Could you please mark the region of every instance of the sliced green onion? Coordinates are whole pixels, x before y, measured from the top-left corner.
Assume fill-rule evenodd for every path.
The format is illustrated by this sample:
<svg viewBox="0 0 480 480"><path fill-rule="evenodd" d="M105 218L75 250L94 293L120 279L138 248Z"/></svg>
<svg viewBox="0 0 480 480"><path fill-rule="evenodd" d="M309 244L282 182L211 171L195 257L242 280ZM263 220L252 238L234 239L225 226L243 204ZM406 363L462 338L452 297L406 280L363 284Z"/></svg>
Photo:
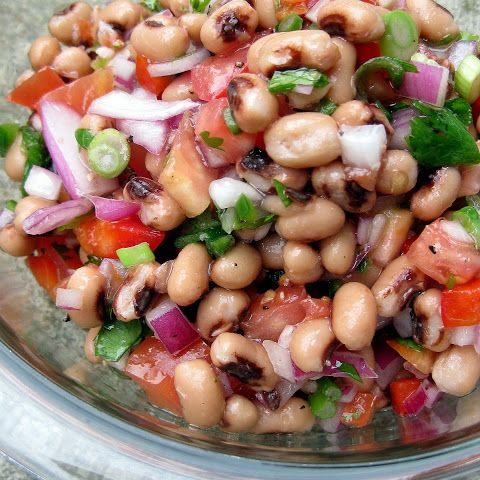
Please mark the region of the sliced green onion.
<svg viewBox="0 0 480 480"><path fill-rule="evenodd" d="M112 128L102 130L102 131L95 135L88 148L88 157L90 166L94 172L105 178L114 178L121 174L128 165L130 158L130 146L125 135L117 130Z"/></svg>
<svg viewBox="0 0 480 480"><path fill-rule="evenodd" d="M93 140L95 136L93 132L91 130L84 128L80 128L75 131L75 137L79 146L85 149L87 149Z"/></svg>
<svg viewBox="0 0 480 480"><path fill-rule="evenodd" d="M385 24L385 31L383 36L380 40L381 53L385 56L397 58L401 60L408 61L418 48L419 34L415 23L409 14L402 10L396 10L383 15L383 20Z"/></svg>
<svg viewBox="0 0 480 480"><path fill-rule="evenodd" d="M286 16L274 29L278 32L289 32L299 30L301 30L303 25L303 19L298 15L293 13Z"/></svg>
<svg viewBox="0 0 480 480"><path fill-rule="evenodd" d="M9 199L11 200L7 200L5 204L5 208L13 212L14 212L16 207L17 203L15 200Z"/></svg>
<svg viewBox="0 0 480 480"><path fill-rule="evenodd" d="M131 247L118 249L116 252L117 255L123 265L128 268L141 264L151 262L155 260L155 256L147 242L143 242L139 244Z"/></svg>
<svg viewBox="0 0 480 480"><path fill-rule="evenodd" d="M410 59L413 62L417 62L431 65L439 67L438 66L439 64L433 60L429 58L424 54L418 52L414 54L413 54Z"/></svg>
<svg viewBox="0 0 480 480"><path fill-rule="evenodd" d="M474 55L467 55L460 64L455 74L455 90L471 104L475 102L480 95L480 60Z"/></svg>
<svg viewBox="0 0 480 480"><path fill-rule="evenodd" d="M324 98L315 106L314 111L317 112L325 114L330 116L336 111L337 107L335 103L328 99Z"/></svg>
<svg viewBox="0 0 480 480"><path fill-rule="evenodd" d="M91 68L96 71L106 67L108 64L110 59L98 56L91 62Z"/></svg>
<svg viewBox="0 0 480 480"><path fill-rule="evenodd" d="M336 401L340 399L342 394L341 390L330 377L324 377L317 381L317 386L318 384L317 390L331 400Z"/></svg>
<svg viewBox="0 0 480 480"><path fill-rule="evenodd" d="M229 130L232 134L236 135L242 132L242 131L236 122L232 112L231 108L225 108L223 111L223 117L226 125Z"/></svg>
<svg viewBox="0 0 480 480"><path fill-rule="evenodd" d="M452 213L452 219L458 221L468 233L472 236L475 241L475 245L477 249L480 249L480 216L477 210L472 206L468 206Z"/></svg>
<svg viewBox="0 0 480 480"><path fill-rule="evenodd" d="M313 414L321 419L327 419L332 418L336 415L337 407L336 403L340 398L342 393L339 387L328 377L324 377L317 382L317 388L316 392L308 397L308 401Z"/></svg>
<svg viewBox="0 0 480 480"><path fill-rule="evenodd" d="M142 326L141 321L137 319L127 322L120 321L114 318L113 321L106 322L102 327L97 336L94 342L95 350L95 355L103 358L108 361L117 361L134 345L139 341L142 335Z"/></svg>
<svg viewBox="0 0 480 480"><path fill-rule="evenodd" d="M0 126L0 156L5 156L9 149L13 143L21 127L17 124L11 123L6 123L1 125Z"/></svg>
<svg viewBox="0 0 480 480"><path fill-rule="evenodd" d="M269 91L272 93L282 93L294 90L297 86L304 85L311 86L315 88L321 88L329 84L329 80L327 76L321 72L314 69L301 68L296 70L275 71L269 82Z"/></svg>
<svg viewBox="0 0 480 480"><path fill-rule="evenodd" d="M476 41L480 40L480 36L476 34L462 31L461 33L460 31L460 36L459 40L466 41Z"/></svg>
<svg viewBox="0 0 480 480"><path fill-rule="evenodd" d="M289 207L292 203L292 201L287 195L285 186L279 181L275 179L274 178L272 182L278 196L285 207Z"/></svg>
<svg viewBox="0 0 480 480"><path fill-rule="evenodd" d="M254 222L257 217L257 212L255 207L253 203L250 198L248 198L245 194L241 194L237 201L235 205L235 209L238 219L242 222Z"/></svg>
<svg viewBox="0 0 480 480"><path fill-rule="evenodd" d="M450 274L447 280L446 287L450 290L454 288L456 284L456 279L455 275L451 274Z"/></svg>

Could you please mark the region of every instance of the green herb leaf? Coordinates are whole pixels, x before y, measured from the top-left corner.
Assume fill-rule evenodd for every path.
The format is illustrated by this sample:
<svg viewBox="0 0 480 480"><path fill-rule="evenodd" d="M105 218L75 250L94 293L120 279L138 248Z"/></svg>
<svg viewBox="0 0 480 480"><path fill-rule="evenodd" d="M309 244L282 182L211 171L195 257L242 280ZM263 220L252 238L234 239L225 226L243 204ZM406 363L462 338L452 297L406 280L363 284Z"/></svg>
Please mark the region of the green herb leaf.
<svg viewBox="0 0 480 480"><path fill-rule="evenodd" d="M456 279L455 275L451 274L450 274L447 280L446 287L450 290L454 288L456 284Z"/></svg>
<svg viewBox="0 0 480 480"><path fill-rule="evenodd" d="M90 144L93 140L95 136L95 135L91 130L83 128L82 128L75 130L75 137L77 142L82 148L87 149Z"/></svg>
<svg viewBox="0 0 480 480"><path fill-rule="evenodd" d="M163 8L159 1L160 0L141 0L141 5L153 12L159 12L163 10Z"/></svg>
<svg viewBox="0 0 480 480"><path fill-rule="evenodd" d="M5 208L13 212L14 212L17 204L18 203L14 200L10 199L5 202Z"/></svg>
<svg viewBox="0 0 480 480"><path fill-rule="evenodd" d="M393 119L392 115L388 109L378 100L376 100L375 103L376 106L379 110L383 111L382 112L388 120L389 121L391 122Z"/></svg>
<svg viewBox="0 0 480 480"><path fill-rule="evenodd" d="M109 62L109 60L110 59L98 56L91 62L91 66L94 71L99 70L106 67Z"/></svg>
<svg viewBox="0 0 480 480"><path fill-rule="evenodd" d="M20 129L20 125L13 123L7 123L0 125L0 156L4 157L13 143Z"/></svg>
<svg viewBox="0 0 480 480"><path fill-rule="evenodd" d="M301 30L303 25L303 20L298 14L292 13L283 18L281 22L276 25L275 31L280 32L287 32Z"/></svg>
<svg viewBox="0 0 480 480"><path fill-rule="evenodd" d="M134 345L140 340L142 333L142 325L140 320L138 319L127 322L120 321L114 318L113 321L104 323L95 340L95 355L99 356L108 361L117 361Z"/></svg>
<svg viewBox="0 0 480 480"><path fill-rule="evenodd" d="M345 373L354 380L360 383L363 383L362 379L354 365L348 362L342 362L342 363L338 368L341 372Z"/></svg>
<svg viewBox="0 0 480 480"><path fill-rule="evenodd" d="M356 268L355 270L360 273L364 273L368 268L370 265L370 260L367 258L363 259Z"/></svg>
<svg viewBox="0 0 480 480"><path fill-rule="evenodd" d="M103 259L99 257L92 255L88 255L87 257L87 261L85 264L85 265L92 264L99 266L100 266L101 263Z"/></svg>
<svg viewBox="0 0 480 480"><path fill-rule="evenodd" d="M238 199L235 205L235 209L237 214L237 218L238 218L240 222L254 222L257 217L257 212L255 207L253 203L250 198L248 198L245 194L241 194Z"/></svg>
<svg viewBox="0 0 480 480"><path fill-rule="evenodd" d="M480 36L476 34L462 31L461 33L460 31L460 37L459 39L463 41L476 41L480 40Z"/></svg>
<svg viewBox="0 0 480 480"><path fill-rule="evenodd" d="M321 419L327 419L332 418L336 415L337 409L337 402L341 396L341 390L330 378L324 377L317 382L317 388L316 392L308 397L308 401L313 414Z"/></svg>
<svg viewBox="0 0 480 480"><path fill-rule="evenodd" d="M454 113L457 117L466 127L470 126L473 122L472 113L472 109L469 103L465 99L461 98L456 98L451 100L446 101L444 107Z"/></svg>
<svg viewBox="0 0 480 480"><path fill-rule="evenodd" d="M297 70L275 71L269 83L269 91L272 93L282 93L290 91L301 85L312 86L315 88L320 88L328 85L329 81L328 77L320 71L313 69L302 68Z"/></svg>
<svg viewBox="0 0 480 480"><path fill-rule="evenodd" d="M423 351L423 346L415 342L413 339L409 338L403 338L399 337L395 340L400 344L403 345L416 351L419 352Z"/></svg>
<svg viewBox="0 0 480 480"><path fill-rule="evenodd" d="M273 178L272 182L278 196L282 202L282 203L285 207L289 207L293 202L292 201L288 196L286 192L286 187L279 181Z"/></svg>
<svg viewBox="0 0 480 480"><path fill-rule="evenodd" d="M224 144L224 139L219 137L210 137L210 133L208 131L204 131L200 133L200 137L201 137L205 144L212 148L223 150L220 146Z"/></svg>
<svg viewBox="0 0 480 480"><path fill-rule="evenodd" d="M452 219L458 221L463 227L474 239L476 248L480 250L480 216L477 210L472 206L468 206L452 213Z"/></svg>
<svg viewBox="0 0 480 480"><path fill-rule="evenodd" d="M205 9L208 5L210 1L211 0L190 0L190 3L194 12L200 13L204 13Z"/></svg>
<svg viewBox="0 0 480 480"><path fill-rule="evenodd" d="M369 60L359 67L355 74L354 78L357 89L358 97L367 98L367 93L365 85L370 75L379 71L385 71L388 75L394 87L399 88L403 82L404 74L407 72L417 72L417 68L413 64L391 57L384 56L378 57Z"/></svg>
<svg viewBox="0 0 480 480"><path fill-rule="evenodd" d="M223 235L217 238L205 240L205 244L208 252L211 256L215 257L219 257L223 255L231 249L235 244L235 239L232 235L228 234L227 235Z"/></svg>
<svg viewBox="0 0 480 480"><path fill-rule="evenodd" d="M336 280L332 280L328 281L328 296L329 298L333 298L338 290L343 284L343 281L339 279L334 279Z"/></svg>
<svg viewBox="0 0 480 480"><path fill-rule="evenodd" d="M314 111L317 112L322 113L326 115L331 115L336 111L337 107L335 103L328 99L324 98L315 106Z"/></svg>
<svg viewBox="0 0 480 480"><path fill-rule="evenodd" d="M423 114L414 118L410 121L411 129L411 134L406 137L406 141L413 156L421 166L431 168L467 164L475 164L480 162L480 154L476 142L456 115L447 109L436 109L416 100L412 105Z"/></svg>
<svg viewBox="0 0 480 480"><path fill-rule="evenodd" d="M223 111L223 117L226 125L229 130L232 134L236 135L242 132L242 131L236 122L231 108L225 108Z"/></svg>

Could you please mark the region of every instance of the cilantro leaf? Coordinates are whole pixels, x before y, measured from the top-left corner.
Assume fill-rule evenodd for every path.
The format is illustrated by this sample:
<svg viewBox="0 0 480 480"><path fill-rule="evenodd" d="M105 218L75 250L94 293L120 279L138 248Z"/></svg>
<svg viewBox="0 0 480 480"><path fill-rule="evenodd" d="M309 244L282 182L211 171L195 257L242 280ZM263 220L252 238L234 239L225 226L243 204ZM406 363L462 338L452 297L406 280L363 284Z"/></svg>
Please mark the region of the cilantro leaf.
<svg viewBox="0 0 480 480"><path fill-rule="evenodd" d="M210 1L211 0L190 0L190 3L194 12L200 13L204 13L204 12Z"/></svg>
<svg viewBox="0 0 480 480"><path fill-rule="evenodd" d="M289 207L292 203L292 200L288 197L285 186L279 181L273 178L272 182L278 196L282 202L282 203L285 207Z"/></svg>
<svg viewBox="0 0 480 480"><path fill-rule="evenodd" d="M363 383L361 377L358 372L354 365L348 362L342 362L340 366L338 368L341 372L345 373L354 380L360 383Z"/></svg>
<svg viewBox="0 0 480 480"><path fill-rule="evenodd" d="M77 142L82 148L87 149L90 144L94 138L94 134L91 130L83 128L80 128L75 131L75 137Z"/></svg>
<svg viewBox="0 0 480 480"><path fill-rule="evenodd" d="M423 351L423 346L415 342L413 339L409 338L404 338L398 337L396 340L398 343L416 351L419 352Z"/></svg>
<svg viewBox="0 0 480 480"><path fill-rule="evenodd" d="M467 164L476 164L480 162L480 154L475 141L458 117L448 109L436 109L421 102L417 101L412 105L423 114L410 120L411 134L406 137L406 142L413 156L421 166L431 168Z"/></svg>
<svg viewBox="0 0 480 480"><path fill-rule="evenodd" d="M113 321L104 323L95 340L95 355L99 356L108 361L117 361L135 344L140 340L142 333L142 328L141 321L137 319L127 322L120 321L114 318Z"/></svg>
<svg viewBox="0 0 480 480"><path fill-rule="evenodd" d="M212 148L223 150L221 147L225 140L219 137L210 137L210 133L208 131L204 131L200 133L200 136L206 145Z"/></svg>
<svg viewBox="0 0 480 480"><path fill-rule="evenodd" d="M141 5L153 12L159 12L163 10L163 8L159 1L160 0L141 0Z"/></svg>
<svg viewBox="0 0 480 480"><path fill-rule="evenodd" d="M13 212L14 212L16 207L17 203L15 200L11 199L5 202L5 208Z"/></svg>
<svg viewBox="0 0 480 480"><path fill-rule="evenodd" d="M272 93L281 93L290 91L301 85L311 86L315 88L320 88L329 84L329 80L327 76L321 72L314 69L301 68L296 70L279 71L275 71L269 82L269 91Z"/></svg>
<svg viewBox="0 0 480 480"><path fill-rule="evenodd" d="M335 103L328 99L324 98L315 106L314 111L317 112L322 113L326 115L331 115L336 111L337 107Z"/></svg>
<svg viewBox="0 0 480 480"><path fill-rule="evenodd" d="M470 126L473 122L472 113L472 109L469 103L465 99L461 98L456 98L451 100L446 101L444 107L454 113L457 117L466 127Z"/></svg>

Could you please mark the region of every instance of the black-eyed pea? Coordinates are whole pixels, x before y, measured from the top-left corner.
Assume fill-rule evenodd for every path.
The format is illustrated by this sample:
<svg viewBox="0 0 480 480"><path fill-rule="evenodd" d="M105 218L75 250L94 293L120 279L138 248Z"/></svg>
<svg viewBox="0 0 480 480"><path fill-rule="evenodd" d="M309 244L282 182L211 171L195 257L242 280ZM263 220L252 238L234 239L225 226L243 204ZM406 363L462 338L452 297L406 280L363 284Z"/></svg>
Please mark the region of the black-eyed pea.
<svg viewBox="0 0 480 480"><path fill-rule="evenodd" d="M438 3L432 0L406 0L406 10L418 21L421 36L433 42L440 42L452 37L456 37L460 30L454 19L452 14Z"/></svg>
<svg viewBox="0 0 480 480"><path fill-rule="evenodd" d="M171 300L179 305L184 306L190 305L199 299L208 288L209 280L209 267L211 259L204 245L199 243L188 245L182 249L175 260L167 285L168 294Z"/></svg>
<svg viewBox="0 0 480 480"><path fill-rule="evenodd" d="M329 319L325 318L323 319L307 320L297 325L291 338L290 347L290 352L292 359L296 366L305 372L322 372L324 364L330 352L331 347L335 341L335 336Z"/></svg>
<svg viewBox="0 0 480 480"><path fill-rule="evenodd" d="M367 347L371 344L376 329L377 321L377 309L375 299L370 289L360 283L354 282L348 282L340 287L335 294L333 299L332 322L333 331L337 339L342 343L350 350L360 350Z"/></svg>
<svg viewBox="0 0 480 480"><path fill-rule="evenodd" d="M326 96L332 85L330 84L326 86L321 88L314 88L310 94L296 93L298 92L292 91L287 93L288 102L291 107L297 110L312 110L318 103L322 99Z"/></svg>
<svg viewBox="0 0 480 480"><path fill-rule="evenodd" d="M270 40L270 34L265 36L261 37L252 44L249 48L247 54L247 60L248 70L253 73L260 73L259 58L259 53L265 44L266 42Z"/></svg>
<svg viewBox="0 0 480 480"><path fill-rule="evenodd" d="M283 248L285 244L285 240L275 233L272 233L266 237L257 244L257 248L261 256L263 267L267 269L282 270L284 265L283 260Z"/></svg>
<svg viewBox="0 0 480 480"><path fill-rule="evenodd" d="M96 364L102 363L103 359L95 354L95 340L102 326L98 326L89 329L86 336L84 344L84 350L85 356L89 362Z"/></svg>
<svg viewBox="0 0 480 480"><path fill-rule="evenodd" d="M243 290L228 290L221 288L214 288L203 298L198 307L196 319L196 325L199 332L204 339L211 342L219 335L224 332L236 330L240 321L250 304L250 298Z"/></svg>
<svg viewBox="0 0 480 480"><path fill-rule="evenodd" d="M35 249L36 245L36 241L34 237L23 234L18 231L12 223L0 230L0 250L2 250L10 256L19 257L30 255Z"/></svg>
<svg viewBox="0 0 480 480"><path fill-rule="evenodd" d="M149 18L136 26L133 31L131 37L131 44L137 53L145 55L147 58L155 62L167 62L184 55L188 48L190 41L187 30L175 24L176 20L174 21L169 17L161 15L156 15ZM162 44L162 49L157 46Z"/></svg>
<svg viewBox="0 0 480 480"><path fill-rule="evenodd" d="M440 390L446 393L460 397L468 394L473 391L480 377L480 356L475 350L473 346L452 346L449 349L439 354L434 363L432 373L432 377L435 383Z"/></svg>
<svg viewBox="0 0 480 480"><path fill-rule="evenodd" d="M26 161L26 156L22 148L23 136L19 133L7 152L5 159L4 169L6 173L11 180L17 181L21 181L23 178L24 169Z"/></svg>
<svg viewBox="0 0 480 480"><path fill-rule="evenodd" d="M459 198L471 195L477 195L480 191L480 165L469 165L467 166L460 166L459 171L461 175L461 183L460 188L458 194L458 198Z"/></svg>
<svg viewBox="0 0 480 480"><path fill-rule="evenodd" d="M81 1L75 2L63 10L53 15L49 22L48 27L50 34L61 42L67 45L80 45L83 41L81 34L81 26L82 21L89 21L92 15L93 11L92 7L88 3Z"/></svg>
<svg viewBox="0 0 480 480"><path fill-rule="evenodd" d="M262 28L267 29L273 28L277 25L278 21L276 15L275 5L273 0L253 0L253 4L258 16L259 23Z"/></svg>
<svg viewBox="0 0 480 480"><path fill-rule="evenodd" d="M284 167L299 168L309 168L325 165L337 159L341 154L341 147L338 135L338 127L336 123L330 116L314 112L304 112L285 116L276 121L265 133L265 143L267 152L273 160Z"/></svg>
<svg viewBox="0 0 480 480"><path fill-rule="evenodd" d="M424 288L425 275L411 263L407 256L403 255L392 261L382 272L374 284L371 289L376 301L378 314L384 317L394 317L402 310L411 298L412 294Z"/></svg>
<svg viewBox="0 0 480 480"><path fill-rule="evenodd" d="M14 225L18 232L25 235L25 232L23 228L23 221L32 214L38 210L44 208L51 207L57 204L57 201L48 200L40 197L34 196L27 196L20 200L17 204L15 208L15 214Z"/></svg>
<svg viewBox="0 0 480 480"><path fill-rule="evenodd" d="M338 106L338 107L332 115L332 118L336 121L338 125L360 126L367 125L372 119L372 114L368 105L362 101L356 100L352 100Z"/></svg>
<svg viewBox="0 0 480 480"><path fill-rule="evenodd" d="M320 10L317 19L317 23L320 28L333 35L338 35L343 37L347 40L356 43L365 43L379 40L383 35L385 30L385 26L380 11L375 7L367 3L361 2L354 0L337 0L334 2L327 2Z"/></svg>
<svg viewBox="0 0 480 480"><path fill-rule="evenodd" d="M432 221L437 218L451 206L458 196L461 184L461 176L457 168L453 167L445 167L438 170L433 177L431 183L422 187L412 195L410 208L414 216L419 219L425 221Z"/></svg>
<svg viewBox="0 0 480 480"><path fill-rule="evenodd" d="M207 361L202 359L197 359L184 362L177 365L175 369L174 382L175 387L182 409L183 416L188 423L204 428L216 425L221 421L225 407L225 400L223 391L221 384L217 378L213 369Z"/></svg>
<svg viewBox="0 0 480 480"><path fill-rule="evenodd" d="M105 277L99 270L98 266L93 264L89 264L81 267L74 272L68 281L66 288L80 290L82 293L82 306L80 310L73 310L69 311L69 315L72 321L82 328L91 328L99 326L103 323L99 308L100 299L104 292L106 287L106 281Z"/></svg>
<svg viewBox="0 0 480 480"><path fill-rule="evenodd" d="M31 65L35 71L52 64L56 56L60 53L61 49L59 41L55 38L47 35L39 37L33 41L28 54Z"/></svg>
<svg viewBox="0 0 480 480"><path fill-rule="evenodd" d="M315 418L306 400L299 398L293 397L282 407L274 411L268 409L261 405L258 406L259 414L259 419L256 425L252 430L252 433L260 434L271 433L292 433L309 431L313 426L315 422Z"/></svg>
<svg viewBox="0 0 480 480"><path fill-rule="evenodd" d="M228 85L227 92L228 99L234 118L240 129L248 133L257 133L265 130L278 118L279 112L279 107L277 99L274 95L269 92L267 83L257 75L249 73L243 73L233 78Z"/></svg>
<svg viewBox="0 0 480 480"><path fill-rule="evenodd" d="M386 209L383 213L386 216L387 220L379 239L376 244L375 248L371 252L369 256L375 263L383 267L389 263L400 254L403 245L407 239L409 231L413 224L414 220L413 215L409 210L397 208Z"/></svg>
<svg viewBox="0 0 480 480"><path fill-rule="evenodd" d="M340 231L345 222L345 213L339 206L332 202L323 198L319 198L315 197L300 208L298 208L296 215L280 216L276 223L276 230L279 235L287 240L294 240L302 242L309 242L318 241L336 234Z"/></svg>
<svg viewBox="0 0 480 480"><path fill-rule="evenodd" d="M203 25L201 29L200 36L202 43L207 49L216 54L226 53L235 49L248 42L254 33L258 25L258 16L256 11L244 0L233 0L214 11Z"/></svg>
<svg viewBox="0 0 480 480"><path fill-rule="evenodd" d="M103 130L109 128L113 128L113 123L109 118L98 115L92 114L87 114L82 117L78 128L87 129L91 131L94 134L98 133Z"/></svg>
<svg viewBox="0 0 480 480"><path fill-rule="evenodd" d="M226 400L225 409L221 424L223 430L236 433L245 432L252 430L259 420L259 413L255 404L245 397L238 394L234 394Z"/></svg>
<svg viewBox="0 0 480 480"><path fill-rule="evenodd" d="M292 283L302 285L320 280L323 273L323 269L320 255L308 244L295 241L288 241L283 248L283 262L285 273L288 278Z"/></svg>
<svg viewBox="0 0 480 480"><path fill-rule="evenodd" d="M388 150L383 157L381 166L377 176L376 189L377 192L385 195L402 195L412 190L416 185L418 174L418 165L416 161L409 152L402 150Z"/></svg>
<svg viewBox="0 0 480 480"><path fill-rule="evenodd" d="M198 13L184 13L179 19L179 26L183 27L188 33L190 38L195 42L201 42L200 34L203 24L207 21L208 17L206 14Z"/></svg>
<svg viewBox="0 0 480 480"><path fill-rule="evenodd" d="M278 375L275 372L265 349L262 345L236 333L225 332L220 334L214 341L211 346L210 354L212 362L215 366L239 379L242 382L248 384L254 391L272 391L279 379Z"/></svg>
<svg viewBox="0 0 480 480"><path fill-rule="evenodd" d="M250 245L243 243L238 243L224 255L216 259L213 264L211 270L211 280L219 286L228 289L241 289L247 287L257 278L260 273L262 265L262 260L260 255L256 249Z"/></svg>
<svg viewBox="0 0 480 480"><path fill-rule="evenodd" d="M192 8L189 0L169 0L169 8L174 15L175 17L179 18L185 14L190 13Z"/></svg>
<svg viewBox="0 0 480 480"><path fill-rule="evenodd" d="M165 154L160 154L158 155L147 152L145 159L145 166L148 171L153 179L158 180L163 169L166 157Z"/></svg>
<svg viewBox="0 0 480 480"><path fill-rule="evenodd" d="M333 235L321 241L320 246L320 255L322 259L322 264L328 272L338 275L345 275L351 268L355 258L356 243L355 228L352 222L346 222L340 231Z"/></svg>
<svg viewBox="0 0 480 480"><path fill-rule="evenodd" d="M114 0L103 8L100 12L99 15L100 20L112 25L119 26L125 31L130 30L138 24L141 18L142 12L141 6L129 0Z"/></svg>
<svg viewBox="0 0 480 480"><path fill-rule="evenodd" d="M57 55L52 65L56 72L63 77L74 80L86 75L87 75L93 71L91 65L91 59L84 49L80 47L70 47L65 49Z"/></svg>
<svg viewBox="0 0 480 480"><path fill-rule="evenodd" d="M340 58L334 67L328 73L331 85L326 97L341 107L343 103L350 101L355 97L356 91L354 83L352 80L356 67L357 54L354 46L346 40L339 37L332 38L333 45L336 45L340 53Z"/></svg>

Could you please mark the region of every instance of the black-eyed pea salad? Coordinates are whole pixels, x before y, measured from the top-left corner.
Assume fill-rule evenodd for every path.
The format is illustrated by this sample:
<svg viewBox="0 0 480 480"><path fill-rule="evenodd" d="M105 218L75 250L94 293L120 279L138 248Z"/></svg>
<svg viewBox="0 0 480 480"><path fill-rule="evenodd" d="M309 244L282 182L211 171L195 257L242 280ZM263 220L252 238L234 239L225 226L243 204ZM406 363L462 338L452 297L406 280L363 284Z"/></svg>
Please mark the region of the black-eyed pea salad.
<svg viewBox="0 0 480 480"><path fill-rule="evenodd" d="M219 427L230 433L291 433L319 429L329 432L368 425L379 409L390 408L400 417L435 411L442 395L465 396L474 389L480 377L480 153L476 140L480 123L480 67L478 34L461 31L450 12L434 1L298 0L294 1L116 0L99 7L78 1L51 16L47 33L34 40L27 55L31 68L21 73L7 99L32 111L27 124L6 123L0 126L0 146L7 176L19 185L18 198L7 200L0 214L0 248L9 256L24 257L34 277L74 324L85 331L84 354L89 362L119 367L144 390L150 402L201 428Z"/></svg>

